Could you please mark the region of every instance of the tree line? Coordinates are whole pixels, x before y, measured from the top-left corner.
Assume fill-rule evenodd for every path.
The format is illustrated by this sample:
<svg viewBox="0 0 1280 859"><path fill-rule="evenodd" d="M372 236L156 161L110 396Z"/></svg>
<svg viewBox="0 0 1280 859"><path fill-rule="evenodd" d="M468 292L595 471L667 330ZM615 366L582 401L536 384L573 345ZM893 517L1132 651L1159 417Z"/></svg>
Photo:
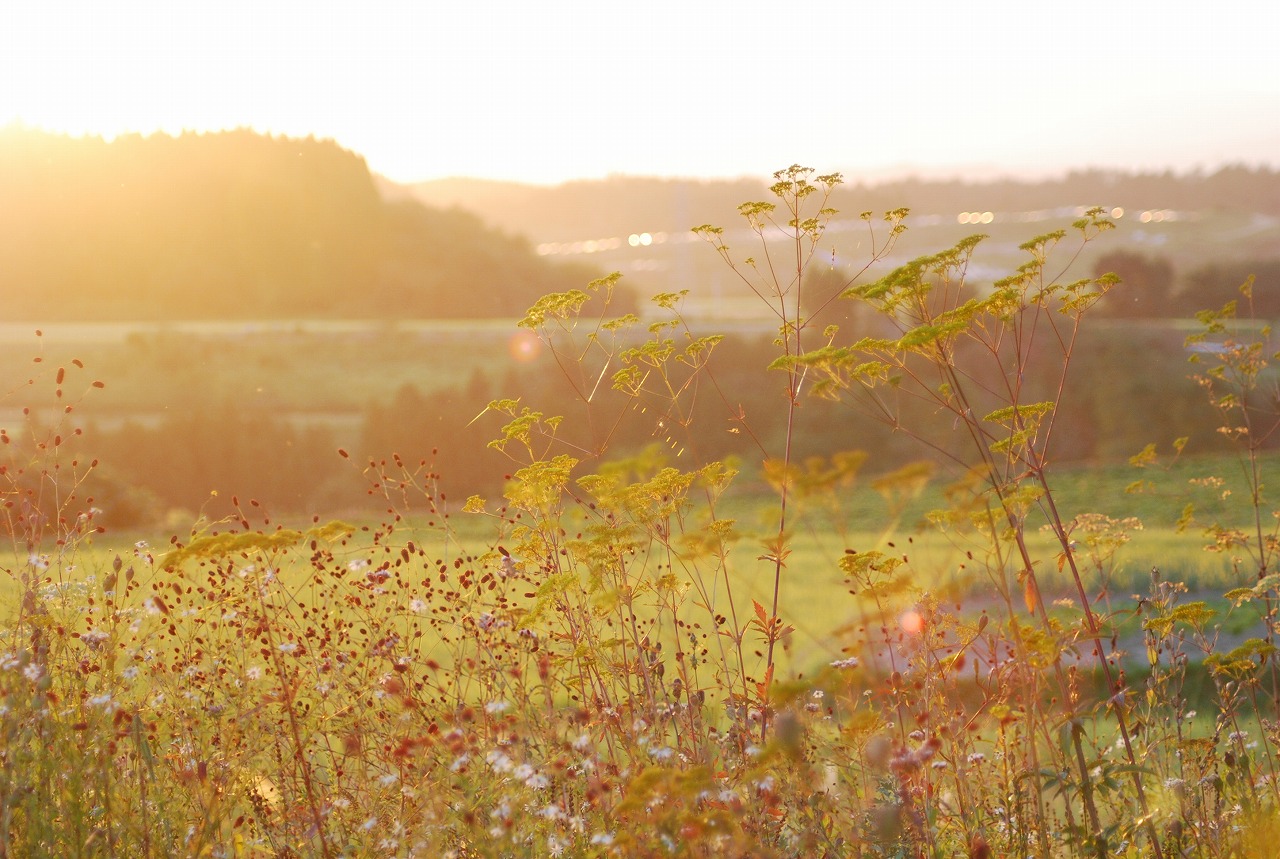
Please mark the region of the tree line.
<svg viewBox="0 0 1280 859"><path fill-rule="evenodd" d="M428 483L459 505L472 492L496 498L516 465L485 444L498 435L503 420L484 411L491 400L511 397L545 414L565 416L558 435L581 458L622 456L656 444L684 468L734 456L750 470L761 465L762 449L774 449L787 429L776 405L781 391L760 383L759 370L775 356L770 337L728 336L715 348L693 396L675 407L650 400L644 408L617 391L600 391L589 404L576 395L549 357L496 377L479 370L460 382L438 385L406 383L390 397L369 403L360 417L359 439L340 448L333 426L300 423L288 414L227 402L202 404L149 425L135 420L112 428L89 426L79 444L82 459L102 462L84 486L115 528L142 525L173 509L212 516L229 515L233 500L255 500L278 514L382 512L405 478ZM1190 435L1189 453L1214 451L1221 443L1215 418L1189 374L1183 331L1170 325L1099 322L1081 334L1052 452L1056 462L1082 464L1123 460L1152 442L1167 449L1175 437ZM846 404L804 396L795 435L795 455L800 458L860 449L885 472L920 458L913 440L866 420ZM912 417L927 422L937 418L923 413Z"/></svg>
<svg viewBox="0 0 1280 859"><path fill-rule="evenodd" d="M598 274L585 267L555 264L535 255L525 239L487 227L477 216L458 209L442 210L409 199L385 200L362 158L330 141L263 136L248 130L203 134L73 138L10 126L0 136L0 280L9 319L139 320L146 319L326 317L507 317L519 315L542 294L580 285Z"/></svg>

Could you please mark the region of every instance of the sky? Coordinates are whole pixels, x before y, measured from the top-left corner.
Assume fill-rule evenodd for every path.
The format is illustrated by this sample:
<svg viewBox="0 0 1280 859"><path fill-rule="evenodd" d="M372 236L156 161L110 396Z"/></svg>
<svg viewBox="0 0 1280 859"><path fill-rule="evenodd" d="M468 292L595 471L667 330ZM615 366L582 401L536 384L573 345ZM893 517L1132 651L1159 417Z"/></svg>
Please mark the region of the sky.
<svg viewBox="0 0 1280 859"><path fill-rule="evenodd" d="M782 3L741 0L502 0L331 3L275 0L57 2L9 2L0 7L0 126L16 123L75 135L199 131L246 127L267 133L328 138L365 156L371 169L401 183L458 176L547 184L619 174L708 178L764 175L794 163L853 178L1051 176L1076 168L1211 170L1226 164L1280 166L1280 65L1274 58L1280 7L1274 0L1074 2L921 0Z"/></svg>

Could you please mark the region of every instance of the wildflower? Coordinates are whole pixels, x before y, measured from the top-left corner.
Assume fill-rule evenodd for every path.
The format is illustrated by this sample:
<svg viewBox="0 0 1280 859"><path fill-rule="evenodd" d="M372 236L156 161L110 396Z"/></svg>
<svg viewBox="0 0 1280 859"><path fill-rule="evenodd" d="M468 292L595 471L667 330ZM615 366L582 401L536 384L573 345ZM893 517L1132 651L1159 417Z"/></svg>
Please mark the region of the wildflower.
<svg viewBox="0 0 1280 859"><path fill-rule="evenodd" d="M80 640L92 649L97 649L106 641L110 638L109 633L101 630L91 630L80 634Z"/></svg>
<svg viewBox="0 0 1280 859"><path fill-rule="evenodd" d="M602 832L593 834L590 840L590 844L594 845L607 846L612 845L615 836L612 833Z"/></svg>
<svg viewBox="0 0 1280 859"><path fill-rule="evenodd" d="M966 762L971 765L980 765L985 759L985 754L978 752L974 752L969 755Z"/></svg>
<svg viewBox="0 0 1280 859"><path fill-rule="evenodd" d="M586 733L582 733L573 741L572 746L577 752L584 753L591 749L592 744L590 736Z"/></svg>
<svg viewBox="0 0 1280 859"><path fill-rule="evenodd" d="M512 774L521 781L525 781L531 777L534 773L533 767L526 763L517 766Z"/></svg>
<svg viewBox="0 0 1280 859"><path fill-rule="evenodd" d="M674 756L674 750L669 747L662 746L650 749L648 754L661 762L669 759Z"/></svg>
<svg viewBox="0 0 1280 859"><path fill-rule="evenodd" d="M548 836L548 853L553 857L558 857L562 855L567 845L566 841L553 834Z"/></svg>
<svg viewBox="0 0 1280 859"><path fill-rule="evenodd" d="M286 654L295 652L298 648L298 643L290 641L279 644L277 649L281 652L286 653Z"/></svg>
<svg viewBox="0 0 1280 859"><path fill-rule="evenodd" d="M85 701L87 705L93 707L101 707L104 709L113 710L112 703L112 699L110 694L100 694L102 695L92 696Z"/></svg>
<svg viewBox="0 0 1280 859"><path fill-rule="evenodd" d="M941 770L946 769L948 765L947 761L943 760L936 760L931 763L931 767L936 770Z"/></svg>
<svg viewBox="0 0 1280 859"><path fill-rule="evenodd" d="M123 669L121 673L123 678L126 680L132 680L136 678L138 673L138 667L130 665Z"/></svg>
<svg viewBox="0 0 1280 859"><path fill-rule="evenodd" d="M499 774L508 772L512 770L514 766L513 761L504 753L498 750L492 750L486 753L485 759L487 764L492 768L494 772Z"/></svg>
<svg viewBox="0 0 1280 859"><path fill-rule="evenodd" d="M452 773L464 772L470 760L470 754L466 753L454 759L449 768Z"/></svg>
<svg viewBox="0 0 1280 859"><path fill-rule="evenodd" d="M361 828L365 831L371 831L376 826L378 822L376 817L370 817L361 824Z"/></svg>
<svg viewBox="0 0 1280 859"><path fill-rule="evenodd" d="M485 711L487 714L494 715L504 712L510 708L509 702L502 700L488 702L485 706Z"/></svg>
<svg viewBox="0 0 1280 859"><path fill-rule="evenodd" d="M388 787L394 784L399 780L399 776L394 773L388 773L379 778L380 785L384 787Z"/></svg>
<svg viewBox="0 0 1280 859"><path fill-rule="evenodd" d="M23 675L33 683L38 681L43 676L43 672L40 666L35 663L29 663L23 670Z"/></svg>
<svg viewBox="0 0 1280 859"><path fill-rule="evenodd" d="M135 548L139 550L145 550L149 548L149 543L145 540L140 540L135 543Z"/></svg>
<svg viewBox="0 0 1280 859"><path fill-rule="evenodd" d="M1165 778L1164 787L1168 789L1174 789L1174 790L1182 788L1185 784L1185 779L1175 777Z"/></svg>
<svg viewBox="0 0 1280 859"><path fill-rule="evenodd" d="M834 661L830 663L830 666L835 668L842 669L858 667L859 661L856 657L850 657L848 658Z"/></svg>
<svg viewBox="0 0 1280 859"><path fill-rule="evenodd" d="M261 678L262 674L262 670L260 666L256 665L251 665L246 671L246 678L252 681L255 681Z"/></svg>

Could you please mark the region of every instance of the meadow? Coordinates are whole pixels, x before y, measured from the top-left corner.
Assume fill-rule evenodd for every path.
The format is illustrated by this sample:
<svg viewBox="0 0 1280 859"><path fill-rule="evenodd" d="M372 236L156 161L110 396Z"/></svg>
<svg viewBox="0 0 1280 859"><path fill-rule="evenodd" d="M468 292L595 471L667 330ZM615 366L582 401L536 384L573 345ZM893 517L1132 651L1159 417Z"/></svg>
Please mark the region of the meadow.
<svg viewBox="0 0 1280 859"><path fill-rule="evenodd" d="M37 401L73 407L4 432L5 612L0 643L0 855L131 856L1268 856L1278 830L1275 523L1264 487L1277 459L1267 452L1266 356L1256 327L1234 325L1235 306L1200 320L1220 344L1205 369L1206 408L1219 414L1232 454L1183 457L1180 441L1105 467L1056 466L1049 452L1062 377L1072 368L1075 334L1115 279L1059 277L1056 246L1097 241L1108 225L1100 210L1025 244L1026 264L982 290L965 280L969 239L847 291L898 330L853 341L807 328L797 295L832 212L823 203L838 179L795 167L777 175L773 201L742 206L749 231L793 236L795 256L765 264L727 247L715 227L698 234L779 318L773 375L788 381L776 407L790 429L805 390L852 402L918 441L925 459L885 470L855 452L799 457L791 432L763 442L758 460L682 461L678 439L719 338L689 333L675 294L655 297L656 323L607 312L613 277L538 301L520 325L556 354L587 400L599 378L671 433L660 446L595 459L529 400L495 399L474 421L511 466L500 495L456 497L441 489L447 465L395 457L348 463L381 512L347 519L277 515L259 500L236 496L169 536L112 531L80 489L94 466L72 453L80 396L97 390L81 366L51 362L29 385ZM871 219L874 258L889 253L906 213ZM934 434L955 427L968 447Z"/></svg>

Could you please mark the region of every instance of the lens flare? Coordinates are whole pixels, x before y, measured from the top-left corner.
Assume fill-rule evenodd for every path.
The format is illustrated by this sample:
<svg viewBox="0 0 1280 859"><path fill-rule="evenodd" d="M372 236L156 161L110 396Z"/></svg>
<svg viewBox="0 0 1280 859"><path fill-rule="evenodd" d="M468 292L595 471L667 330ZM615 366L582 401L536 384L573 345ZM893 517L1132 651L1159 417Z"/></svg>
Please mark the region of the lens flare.
<svg viewBox="0 0 1280 859"><path fill-rule="evenodd" d="M530 363L538 357L542 348L542 343L534 332L526 330L520 330L511 336L508 345L509 353L512 359L518 363Z"/></svg>

